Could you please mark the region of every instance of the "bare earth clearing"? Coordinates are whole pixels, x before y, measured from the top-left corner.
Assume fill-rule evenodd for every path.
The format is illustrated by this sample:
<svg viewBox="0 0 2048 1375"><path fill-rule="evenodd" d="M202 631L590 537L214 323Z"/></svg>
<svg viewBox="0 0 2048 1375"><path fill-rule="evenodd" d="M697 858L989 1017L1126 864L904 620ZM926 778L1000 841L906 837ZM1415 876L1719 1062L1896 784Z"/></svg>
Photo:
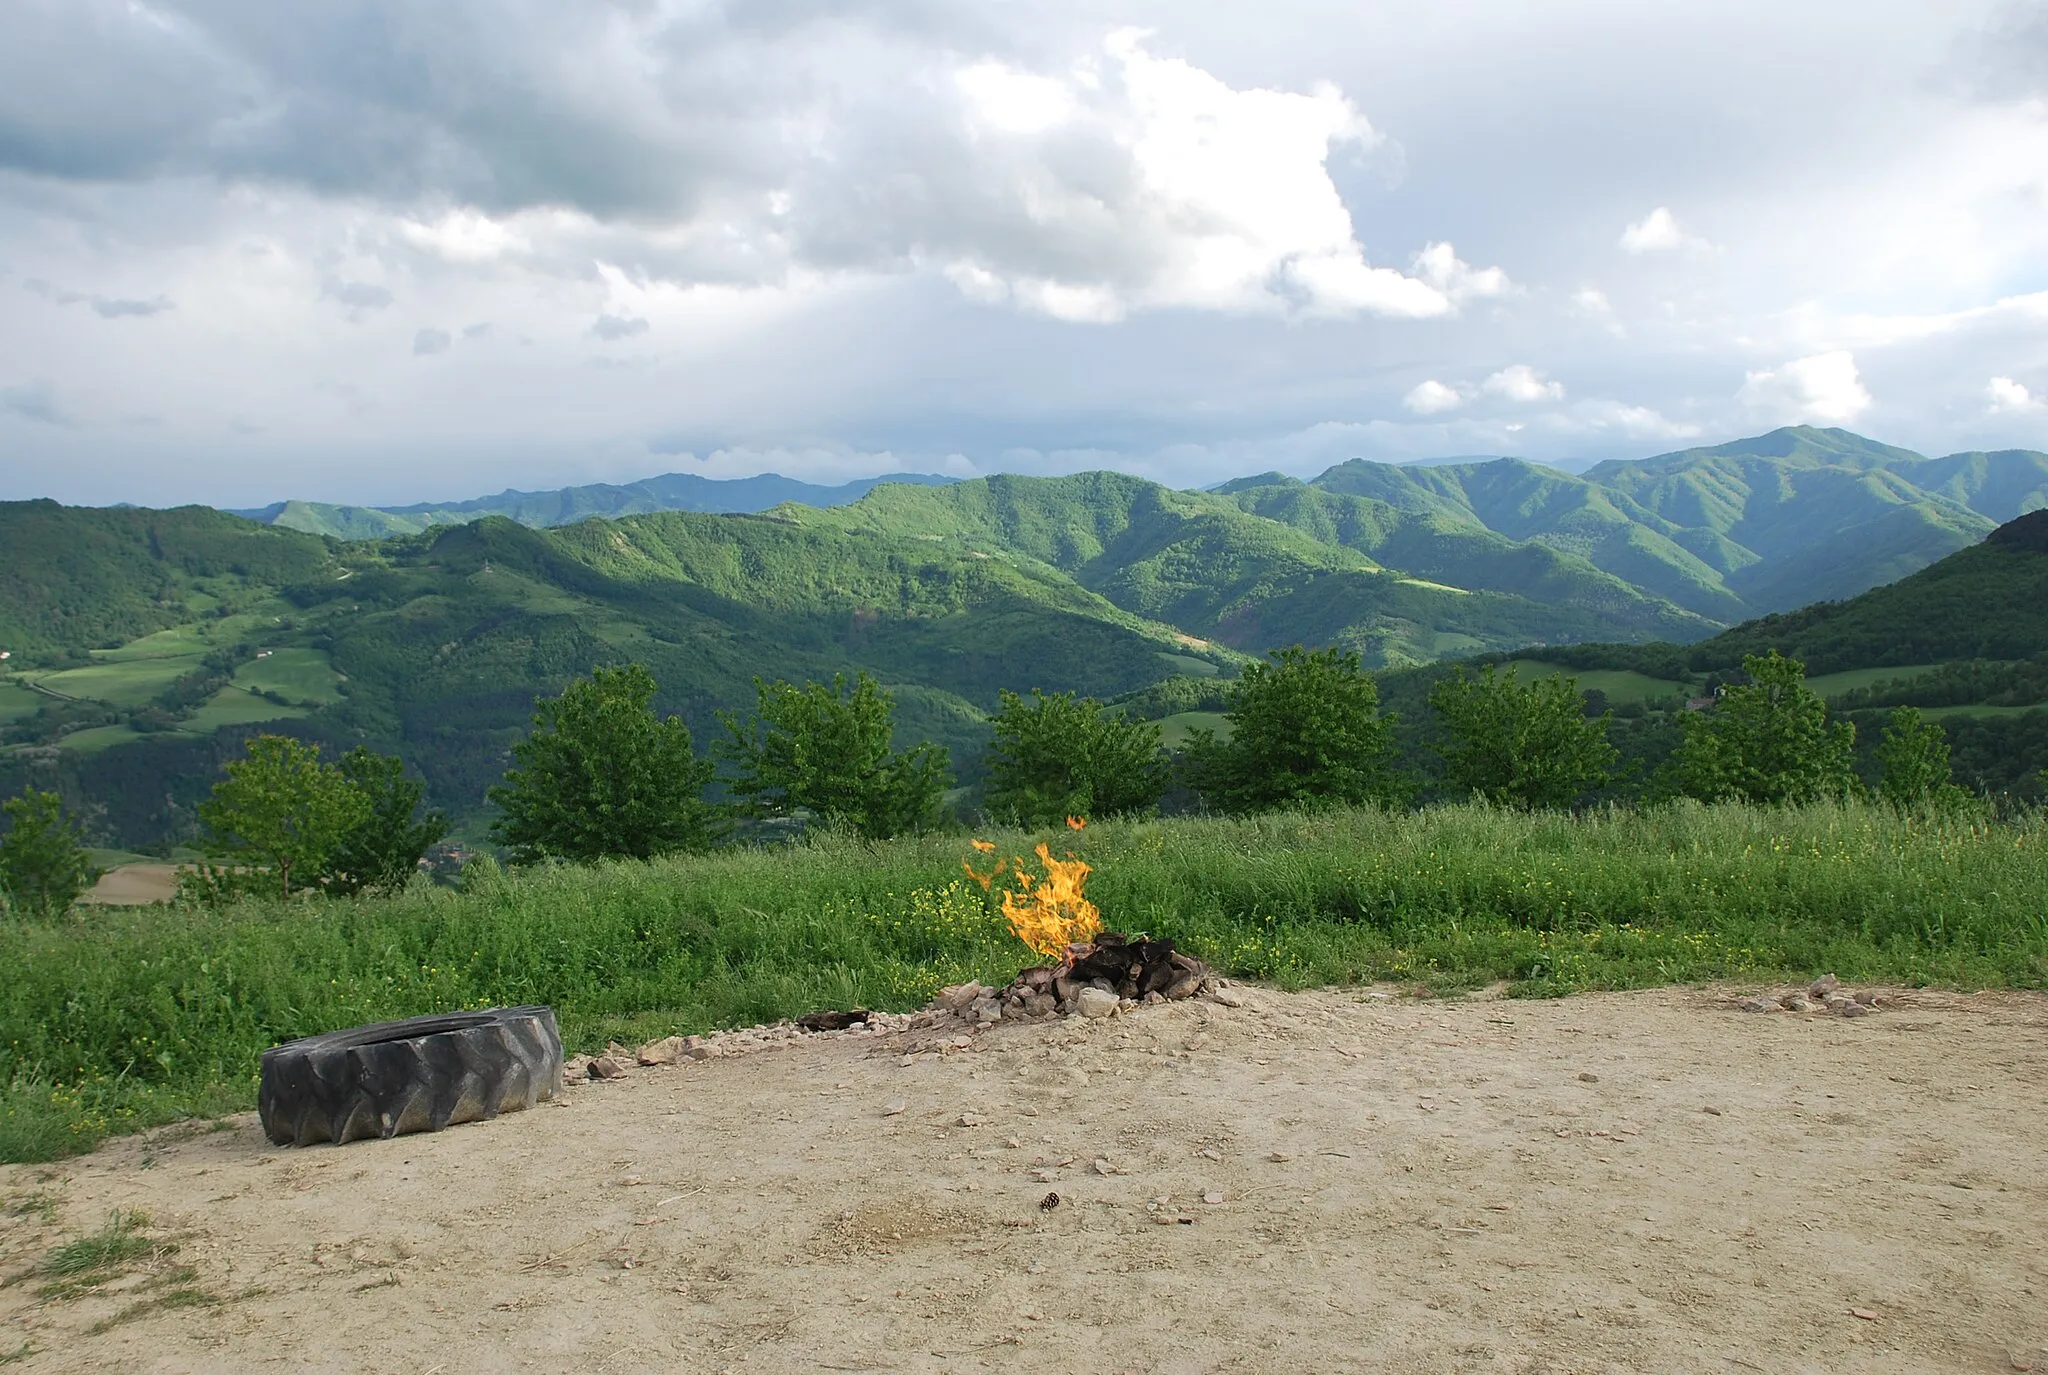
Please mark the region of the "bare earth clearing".
<svg viewBox="0 0 2048 1375"><path fill-rule="evenodd" d="M177 865L140 863L120 866L104 873L84 899L88 902L112 905L139 905L170 900L176 896Z"/></svg>
<svg viewBox="0 0 2048 1375"><path fill-rule="evenodd" d="M82 1297L39 1300L33 1279L0 1288L0 1360L28 1342L20 1369L62 1371L902 1371L1998 1371L2048 1368L2048 997L1905 993L1881 1016L1745 1015L1715 990L1682 989L1543 1002L1402 1000L1360 990L1291 995L1249 990L1246 1008L1171 1003L1107 1021L997 1026L964 1049L902 1057L899 1038L823 1040L571 1088L565 1103L428 1136L297 1151L268 1148L252 1117L127 1140L61 1166L0 1168L0 1276L19 1275L57 1242L96 1230L111 1208L142 1209L219 1304L130 1315L147 1272Z"/></svg>

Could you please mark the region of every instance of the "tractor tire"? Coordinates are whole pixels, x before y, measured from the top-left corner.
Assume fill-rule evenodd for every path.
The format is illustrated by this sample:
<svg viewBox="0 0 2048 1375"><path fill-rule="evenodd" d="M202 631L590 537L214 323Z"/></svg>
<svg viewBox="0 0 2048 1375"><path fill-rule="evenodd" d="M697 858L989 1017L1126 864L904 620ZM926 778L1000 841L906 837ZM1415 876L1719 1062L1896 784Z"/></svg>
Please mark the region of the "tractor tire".
<svg viewBox="0 0 2048 1375"><path fill-rule="evenodd" d="M343 1143L368 1136L391 1137L497 1116L553 1097L561 1082L563 1053L553 1010L542 1005L412 1018L312 1036L274 1047L261 1055L258 1113L267 1136L275 1144Z"/></svg>

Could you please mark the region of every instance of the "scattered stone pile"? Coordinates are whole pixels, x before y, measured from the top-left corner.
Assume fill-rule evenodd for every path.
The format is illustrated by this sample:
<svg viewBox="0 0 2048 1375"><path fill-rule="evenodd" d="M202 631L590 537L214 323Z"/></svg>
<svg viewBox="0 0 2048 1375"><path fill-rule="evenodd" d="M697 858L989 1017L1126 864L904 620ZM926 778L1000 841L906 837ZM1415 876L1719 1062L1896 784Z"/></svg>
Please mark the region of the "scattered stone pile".
<svg viewBox="0 0 2048 1375"><path fill-rule="evenodd" d="M1814 980L1805 990L1794 990L1775 996L1754 996L1739 1003L1741 1011L1764 1013L1789 1012L1800 1013L1824 1013L1846 1017L1861 1017L1883 1009L1888 1000L1876 990L1847 990L1832 972Z"/></svg>
<svg viewBox="0 0 2048 1375"><path fill-rule="evenodd" d="M866 1011L812 1013L791 1021L707 1034L661 1038L633 1050L613 1042L602 1055L572 1057L563 1064L567 1081L616 1079L638 1066L670 1065L777 1049L812 1038L883 1038L912 1033L898 1047L904 1054L968 1047L975 1035L1006 1020L1035 1020L1067 1015L1096 1019L1118 1015L1137 1006L1204 995L1225 1006L1242 1007L1243 999L1201 961L1176 950L1170 940L1153 941L1105 931L1089 943L1072 945L1060 965L1028 967L1001 990L974 981L942 989L922 1012L900 1014Z"/></svg>

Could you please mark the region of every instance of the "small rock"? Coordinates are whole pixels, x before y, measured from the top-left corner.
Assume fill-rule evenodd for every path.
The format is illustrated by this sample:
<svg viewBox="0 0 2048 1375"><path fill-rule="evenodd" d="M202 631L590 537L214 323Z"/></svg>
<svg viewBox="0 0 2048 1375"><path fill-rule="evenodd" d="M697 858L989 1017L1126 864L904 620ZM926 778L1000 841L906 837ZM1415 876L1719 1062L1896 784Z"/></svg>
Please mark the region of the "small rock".
<svg viewBox="0 0 2048 1375"><path fill-rule="evenodd" d="M1851 995L1854 1001L1860 1004L1874 1008L1880 1003L1880 994L1875 990L1858 990Z"/></svg>
<svg viewBox="0 0 2048 1375"><path fill-rule="evenodd" d="M1588 1072L1581 1072L1577 1077L1580 1082L1591 1084L1599 1082L1600 1076L1594 1073Z"/></svg>
<svg viewBox="0 0 2048 1375"><path fill-rule="evenodd" d="M1207 1033L1199 1032L1186 1039L1183 1043L1183 1048L1190 1052L1198 1051L1208 1045L1210 1041L1210 1037Z"/></svg>
<svg viewBox="0 0 2048 1375"><path fill-rule="evenodd" d="M1206 994L1211 1001L1229 1008L1241 1008L1245 1006L1245 1001L1242 995L1233 988L1217 987Z"/></svg>
<svg viewBox="0 0 2048 1375"><path fill-rule="evenodd" d="M626 1072L626 1065L623 1060L609 1054L592 1059L587 1068L588 1078L595 1080L609 1080L623 1076Z"/></svg>
<svg viewBox="0 0 2048 1375"><path fill-rule="evenodd" d="M673 1036L652 1041L641 1047L636 1054L637 1062L643 1066L672 1065L676 1063L683 1046L682 1038Z"/></svg>
<svg viewBox="0 0 2048 1375"><path fill-rule="evenodd" d="M1269 1160L1276 1163L1285 1163L1290 1161L1294 1158L1291 1154L1277 1150L1270 1153Z"/></svg>
<svg viewBox="0 0 2048 1375"><path fill-rule="evenodd" d="M567 1059L563 1065L563 1076L566 1081L585 1080L589 1078L588 1069L592 1057L578 1055Z"/></svg>
<svg viewBox="0 0 2048 1375"><path fill-rule="evenodd" d="M1716 1106L1708 1105L1702 1107L1701 1112L1708 1115L1723 1116L1723 1110Z"/></svg>
<svg viewBox="0 0 2048 1375"><path fill-rule="evenodd" d="M956 1120L956 1125L963 1127L973 1127L981 1125L982 1119L979 1115L973 1112L963 1112Z"/></svg>
<svg viewBox="0 0 2048 1375"><path fill-rule="evenodd" d="M1118 1010L1119 1000L1115 994L1091 987L1080 989L1076 999L1077 1009L1084 1017L1091 1019L1102 1019L1110 1016Z"/></svg>
<svg viewBox="0 0 2048 1375"><path fill-rule="evenodd" d="M1801 993L1793 993L1786 995L1780 999L1781 1006L1787 1011L1795 1013L1803 1013L1809 1011L1812 1006L1811 1001Z"/></svg>
<svg viewBox="0 0 2048 1375"><path fill-rule="evenodd" d="M1821 999L1836 989L1839 985L1839 979L1832 973L1827 973L1814 980L1808 987L1808 995L1815 999Z"/></svg>
<svg viewBox="0 0 2048 1375"><path fill-rule="evenodd" d="M883 1106L882 1115L886 1117L901 1115L906 1111L907 1105L904 1101L893 1101Z"/></svg>
<svg viewBox="0 0 2048 1375"><path fill-rule="evenodd" d="M977 981L970 982L941 989L932 1002L932 1009L958 1013L969 1007L990 991Z"/></svg>
<svg viewBox="0 0 2048 1375"><path fill-rule="evenodd" d="M1114 1164L1106 1158L1097 1158L1092 1163L1091 1167L1096 1174L1105 1177L1126 1174L1128 1170Z"/></svg>
<svg viewBox="0 0 2048 1375"><path fill-rule="evenodd" d="M1849 1311L1850 1315L1864 1321L1877 1321L1881 1315L1876 1311L1860 1307L1852 1307Z"/></svg>
<svg viewBox="0 0 2048 1375"><path fill-rule="evenodd" d="M1741 1011L1756 1013L1777 1012L1783 1010L1778 1002L1770 998L1758 997L1753 997L1742 1001L1739 1005Z"/></svg>
<svg viewBox="0 0 2048 1375"><path fill-rule="evenodd" d="M1214 1162L1219 1162L1223 1159L1220 1151L1213 1148L1205 1148L1199 1152L1201 1156Z"/></svg>
<svg viewBox="0 0 2048 1375"><path fill-rule="evenodd" d="M1839 1016L1852 1018L1866 1016L1872 1012L1872 1008L1861 1002L1851 999L1831 1004L1832 1010Z"/></svg>
<svg viewBox="0 0 2048 1375"><path fill-rule="evenodd" d="M1211 1205L1219 1205L1225 1201L1225 1196L1221 1191L1210 1190L1203 1195L1203 1203Z"/></svg>

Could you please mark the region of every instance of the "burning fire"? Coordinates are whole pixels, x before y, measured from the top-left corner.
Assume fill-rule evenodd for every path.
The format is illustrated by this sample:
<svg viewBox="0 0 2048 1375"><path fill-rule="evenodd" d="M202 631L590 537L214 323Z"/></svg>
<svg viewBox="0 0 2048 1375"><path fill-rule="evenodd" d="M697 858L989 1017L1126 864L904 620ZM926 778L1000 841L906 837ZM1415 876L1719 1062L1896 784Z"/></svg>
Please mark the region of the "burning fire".
<svg viewBox="0 0 2048 1375"><path fill-rule="evenodd" d="M1018 939L1035 952L1046 957L1062 955L1070 944L1088 941L1103 929L1099 909L1085 897L1084 887L1093 867L1069 853L1065 861L1053 858L1048 843L1040 842L1035 851L1045 871L1042 878L1033 877L1022 858L999 860L987 874L976 870L971 861L962 861L966 873L986 891L1007 868L1020 886L1006 889L1000 893L1004 915ZM976 839L971 844L982 854L994 853L994 843ZM1079 818L1068 818L1069 827L1078 831L1086 823Z"/></svg>

